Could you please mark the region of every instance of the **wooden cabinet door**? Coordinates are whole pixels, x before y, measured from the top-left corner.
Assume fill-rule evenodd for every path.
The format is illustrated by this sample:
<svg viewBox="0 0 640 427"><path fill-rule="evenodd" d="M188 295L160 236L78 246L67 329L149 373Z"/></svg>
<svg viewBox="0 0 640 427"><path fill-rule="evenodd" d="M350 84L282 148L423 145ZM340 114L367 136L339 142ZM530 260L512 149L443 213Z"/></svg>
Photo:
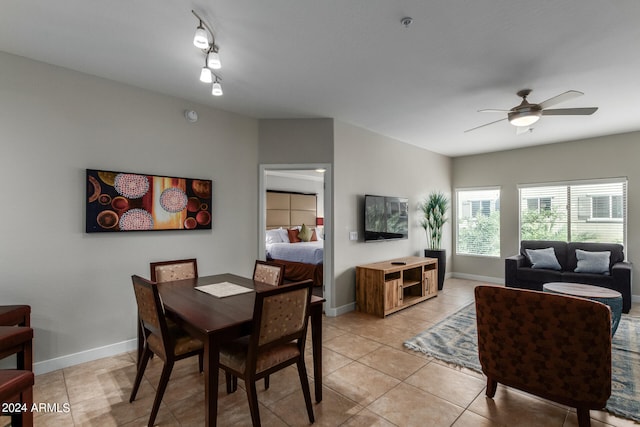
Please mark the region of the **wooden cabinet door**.
<svg viewBox="0 0 640 427"><path fill-rule="evenodd" d="M427 296L437 294L438 290L437 285L437 270L432 269L430 270L425 270L423 279L424 293Z"/></svg>
<svg viewBox="0 0 640 427"><path fill-rule="evenodd" d="M389 310L393 309L402 305L402 279L396 279L394 280L386 281L385 284L384 309L385 313Z"/></svg>

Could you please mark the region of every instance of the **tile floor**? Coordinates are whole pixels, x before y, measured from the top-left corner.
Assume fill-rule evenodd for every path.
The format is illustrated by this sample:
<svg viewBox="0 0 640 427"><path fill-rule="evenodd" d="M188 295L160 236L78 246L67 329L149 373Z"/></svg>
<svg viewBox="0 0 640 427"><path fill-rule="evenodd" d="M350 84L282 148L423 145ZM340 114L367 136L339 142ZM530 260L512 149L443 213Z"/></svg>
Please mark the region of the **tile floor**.
<svg viewBox="0 0 640 427"><path fill-rule="evenodd" d="M452 426L460 427L511 426L577 427L577 415L569 408L499 385L494 401L485 397L485 381L483 376L468 370L452 367L402 346L405 341L473 300L473 287L481 282L449 278L438 297L382 319L356 312L324 320L324 381L323 402L314 405L317 426ZM36 413L35 426L146 426L161 369L161 362L157 357L151 361L135 402L130 404L128 400L136 370L133 353L128 353L36 376L34 402L69 404L70 412ZM204 391L202 377L197 370L197 357L176 363L155 424L162 426L202 426L204 422ZM296 369L291 367L271 376L271 388L265 392L262 381L258 384L261 420L264 426L305 426L308 422ZM251 426L246 395L240 380L238 392L227 396L222 377L219 392L218 426ZM591 411L592 426L633 426L633 422L598 411ZM633 315L640 316L640 304L635 303L632 310ZM1 419L0 425L9 425L6 417ZM306 366L311 367L311 358L308 354Z"/></svg>

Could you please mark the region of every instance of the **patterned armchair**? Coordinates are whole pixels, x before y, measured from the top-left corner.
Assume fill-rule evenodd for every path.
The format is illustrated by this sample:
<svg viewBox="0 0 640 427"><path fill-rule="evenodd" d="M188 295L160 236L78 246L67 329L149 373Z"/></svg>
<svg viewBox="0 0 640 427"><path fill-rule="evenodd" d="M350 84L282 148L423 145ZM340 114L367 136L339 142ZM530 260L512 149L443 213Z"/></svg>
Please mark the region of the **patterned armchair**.
<svg viewBox="0 0 640 427"><path fill-rule="evenodd" d="M578 420L581 427L590 425L589 409L603 409L611 393L611 326L610 311L606 305L589 300L540 292L491 286L477 286L475 290L479 357L483 372L487 377L487 397L494 398L498 382L577 409Z"/></svg>

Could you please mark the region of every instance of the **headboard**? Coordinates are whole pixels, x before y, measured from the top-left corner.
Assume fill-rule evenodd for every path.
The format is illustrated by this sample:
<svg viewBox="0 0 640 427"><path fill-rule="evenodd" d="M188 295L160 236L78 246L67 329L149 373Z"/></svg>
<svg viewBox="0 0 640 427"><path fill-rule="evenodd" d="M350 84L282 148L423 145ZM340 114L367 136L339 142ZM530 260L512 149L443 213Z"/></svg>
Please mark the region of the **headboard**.
<svg viewBox="0 0 640 427"><path fill-rule="evenodd" d="M268 190L266 194L266 229L285 228L290 228L304 224L311 227L315 227L316 222L317 194L306 194L290 192L272 191Z"/></svg>

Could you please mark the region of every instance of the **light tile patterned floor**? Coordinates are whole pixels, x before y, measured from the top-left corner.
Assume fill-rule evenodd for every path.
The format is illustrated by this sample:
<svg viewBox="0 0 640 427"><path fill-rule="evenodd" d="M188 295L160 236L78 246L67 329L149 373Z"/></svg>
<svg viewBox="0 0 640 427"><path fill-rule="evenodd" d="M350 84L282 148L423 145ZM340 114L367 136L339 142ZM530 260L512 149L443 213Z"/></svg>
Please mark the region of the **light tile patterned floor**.
<svg viewBox="0 0 640 427"><path fill-rule="evenodd" d="M449 278L438 297L382 319L356 312L333 318L324 318L324 381L323 402L314 405L317 426L451 426L459 427L508 426L527 426L562 427L577 426L576 411L500 385L494 400L485 397L485 380L483 376L468 370L453 367L403 347L405 341L473 300L473 288L481 282ZM146 425L161 370L161 361L155 358L151 361L135 402L130 404L128 400L136 370L133 354L122 354L38 376L34 393L35 402L70 403L70 412L36 414L35 426L137 426ZM196 357L176 363L156 423L161 426L202 426L204 419L204 390L202 376L198 373ZM261 381L258 386L261 418L263 426L305 426L308 422L296 370L289 368L271 376L271 389L264 391ZM227 396L223 383L219 389L219 405L218 426L251 426L246 396L241 380L238 392ZM598 411L591 411L592 426L633 426L633 422ZM640 304L635 303L632 310L633 315L640 316ZM307 366L311 367L311 356L307 354ZM0 425L8 425L8 419L4 417Z"/></svg>

